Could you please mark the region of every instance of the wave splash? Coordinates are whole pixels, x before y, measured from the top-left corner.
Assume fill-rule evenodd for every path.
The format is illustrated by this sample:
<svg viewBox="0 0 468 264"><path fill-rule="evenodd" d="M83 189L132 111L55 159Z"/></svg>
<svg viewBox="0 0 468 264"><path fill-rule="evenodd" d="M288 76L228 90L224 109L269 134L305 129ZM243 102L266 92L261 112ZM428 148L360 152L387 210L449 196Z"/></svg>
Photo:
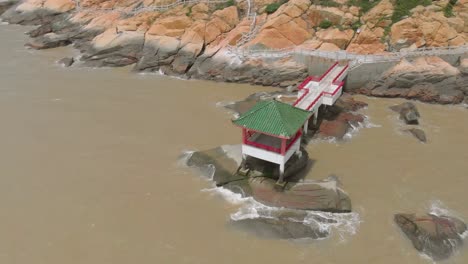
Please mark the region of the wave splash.
<svg viewBox="0 0 468 264"><path fill-rule="evenodd" d="M321 234L311 238L315 240L324 239L336 235L340 242L345 242L349 236L356 234L361 222L360 215L354 212L350 213L336 213L313 211L296 210L284 208L273 207L267 206L256 201L251 197L243 197L243 194L235 193L220 186L202 190L213 195L218 195L231 204L238 206L237 211L231 214L230 218L233 222L252 221L261 221L265 220L272 221L286 221L291 223L303 225L311 230L316 234ZM302 240L302 237L295 239Z"/></svg>

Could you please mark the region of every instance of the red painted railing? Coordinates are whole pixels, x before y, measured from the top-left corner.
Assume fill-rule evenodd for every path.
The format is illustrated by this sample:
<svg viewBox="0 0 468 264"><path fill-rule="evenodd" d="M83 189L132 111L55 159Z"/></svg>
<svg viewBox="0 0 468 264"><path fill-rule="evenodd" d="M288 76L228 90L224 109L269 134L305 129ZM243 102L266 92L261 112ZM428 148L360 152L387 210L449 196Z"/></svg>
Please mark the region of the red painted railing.
<svg viewBox="0 0 468 264"><path fill-rule="evenodd" d="M338 85L338 87L332 92L323 92L323 94L325 94L333 96L341 89L339 88L342 88L344 84L344 81L340 81L342 82L336 83L333 84Z"/></svg>
<svg viewBox="0 0 468 264"><path fill-rule="evenodd" d="M305 98L305 97L309 92L309 90L305 90L304 94L294 102L293 106L296 106L299 102Z"/></svg>
<svg viewBox="0 0 468 264"><path fill-rule="evenodd" d="M270 146L260 143L247 140L244 143L244 144L258 148L266 150L272 152L276 153L281 154L281 149ZM286 147L286 153L294 143L299 139L302 134L302 129L298 131L295 136Z"/></svg>
<svg viewBox="0 0 468 264"><path fill-rule="evenodd" d="M302 90L314 77L312 76L310 76L306 78L298 87L299 90Z"/></svg>
<svg viewBox="0 0 468 264"><path fill-rule="evenodd" d="M318 96L317 97L306 109L308 111L314 106L323 95L323 92Z"/></svg>
<svg viewBox="0 0 468 264"><path fill-rule="evenodd" d="M333 68L334 69L338 64L338 62L335 62L324 74L320 77L318 81L320 82L327 74L328 76L328 72L329 74Z"/></svg>
<svg viewBox="0 0 468 264"><path fill-rule="evenodd" d="M258 148L273 152L281 154L281 149L270 146L256 142L248 141L248 140L244 143L247 145L249 145Z"/></svg>
<svg viewBox="0 0 468 264"><path fill-rule="evenodd" d="M332 83L335 83L339 77L341 77L342 74L348 69L349 65L349 64L345 66L340 72L333 80Z"/></svg>
<svg viewBox="0 0 468 264"><path fill-rule="evenodd" d="M337 66L338 64L338 62L335 62L326 72L319 77L315 76L310 76L305 79L298 87L299 91L300 90L304 89L307 85L308 84L312 81L319 82L323 80L327 74L331 72L331 70Z"/></svg>

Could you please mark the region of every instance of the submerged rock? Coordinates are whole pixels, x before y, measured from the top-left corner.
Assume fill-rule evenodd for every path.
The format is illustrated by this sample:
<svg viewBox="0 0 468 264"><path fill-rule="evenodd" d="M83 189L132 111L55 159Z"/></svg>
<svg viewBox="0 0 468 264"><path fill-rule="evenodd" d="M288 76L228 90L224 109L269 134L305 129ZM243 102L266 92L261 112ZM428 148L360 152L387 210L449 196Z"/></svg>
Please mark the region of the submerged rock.
<svg viewBox="0 0 468 264"><path fill-rule="evenodd" d="M332 212L351 212L351 201L348 195L342 189L338 187L337 181L332 179L328 179L321 181L288 182L282 191L278 191L275 187L276 180L265 177L256 177L249 180L254 199L262 203L270 206L281 207L304 210L312 210Z"/></svg>
<svg viewBox="0 0 468 264"><path fill-rule="evenodd" d="M413 103L409 102L406 102L399 105L391 106L390 109L396 112L400 113L400 119L405 121L405 123L411 125L415 125L419 124L419 120L420 116L419 112L417 108Z"/></svg>
<svg viewBox="0 0 468 264"><path fill-rule="evenodd" d="M74 62L74 58L72 57L68 57L64 58L58 61L58 65L59 64L65 67L70 67Z"/></svg>
<svg viewBox="0 0 468 264"><path fill-rule="evenodd" d="M396 223L411 241L416 249L435 260L440 260L448 258L452 253L462 245L463 241L461 235L467 230L467 226L460 220L454 217L442 216L438 216L430 214L420 216L413 214L396 214L394 218Z"/></svg>
<svg viewBox="0 0 468 264"><path fill-rule="evenodd" d="M308 216L306 211L282 209L283 210L271 211L264 214L261 211L260 214L265 216L242 219L231 220L231 226L246 232L252 233L261 238L294 239L308 238L317 239L324 238L329 236L329 231L320 226L320 222L328 222L332 220L328 219L322 219L316 216L313 221L307 221L306 219Z"/></svg>
<svg viewBox="0 0 468 264"><path fill-rule="evenodd" d="M423 130L415 128L411 128L406 130L405 131L410 133L420 141L424 143L428 142L427 141L427 138L425 132Z"/></svg>

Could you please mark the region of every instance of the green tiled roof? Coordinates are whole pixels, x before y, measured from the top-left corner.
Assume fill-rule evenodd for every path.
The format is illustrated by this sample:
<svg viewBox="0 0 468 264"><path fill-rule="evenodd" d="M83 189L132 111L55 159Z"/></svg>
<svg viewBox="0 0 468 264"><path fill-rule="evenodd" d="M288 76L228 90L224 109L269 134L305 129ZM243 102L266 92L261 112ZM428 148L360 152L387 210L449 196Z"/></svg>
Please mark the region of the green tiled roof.
<svg viewBox="0 0 468 264"><path fill-rule="evenodd" d="M288 104L273 100L266 101L260 101L248 111L235 120L233 120L233 123L239 126L249 129L273 135L285 137L289 138L296 134L296 133L310 116L310 112L297 108Z"/></svg>

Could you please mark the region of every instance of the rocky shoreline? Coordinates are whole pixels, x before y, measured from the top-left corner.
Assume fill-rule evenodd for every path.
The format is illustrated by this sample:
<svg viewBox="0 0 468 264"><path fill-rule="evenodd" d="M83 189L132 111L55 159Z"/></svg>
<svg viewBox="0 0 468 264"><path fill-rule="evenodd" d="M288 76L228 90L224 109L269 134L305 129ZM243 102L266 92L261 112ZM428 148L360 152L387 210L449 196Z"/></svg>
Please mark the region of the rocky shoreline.
<svg viewBox="0 0 468 264"><path fill-rule="evenodd" d="M190 5L181 5L165 11L145 12L131 15L116 11L91 11L86 9L76 12L76 3L70 0L29 0L21 2L3 1L0 5L1 19L9 23L25 25L37 25L37 28L27 33L33 39L26 45L35 49L45 49L68 45L72 45L79 50L82 55L74 60L68 60L67 66L76 63L86 66L95 67L109 66L114 67L133 65L135 71L161 72L165 74L193 78L228 82L249 83L257 85L287 87L293 89L307 76L311 74L311 66L293 56L267 59L255 58L240 59L229 52L229 47L236 44L241 35L250 29L249 20L243 17L246 11L243 5L219 6L202 3ZM448 104L458 104L468 100L468 56L464 55L459 57L455 66L437 57L429 57L404 60L397 65L389 69L374 81L362 87L344 86L347 92L382 97L401 97L435 103ZM249 47L258 46L267 47L275 41L272 36L268 37L273 29L281 31L277 24L286 23L288 29L295 28L287 19L296 16L303 19L311 14L333 20L329 9L314 6L304 0L294 0L285 4L273 14L259 16L258 23L264 23L257 38L253 39ZM384 0L360 18L365 24L360 35L342 42L351 43L347 51L354 52L369 44L361 39L368 34L368 28L379 15L377 11L389 6L388 0ZM326 50L327 45L338 45L344 31L330 28L317 31L312 39L320 38L320 45L314 45L321 49ZM118 5L107 2L97 3L84 1L83 6L90 8L107 8L117 6L122 9L132 9L136 4L124 3ZM406 35L399 31L397 23L392 26L393 35L402 37ZM457 5L458 14L462 16L468 2ZM402 48L408 47L392 38L391 46ZM458 29L458 38L463 38L464 29ZM309 47L312 40L306 40L302 45ZM357 11L350 7L346 14L351 14ZM421 9L415 10L414 16L420 16ZM330 61L322 60L322 64L327 65ZM276 40L281 42L281 36Z"/></svg>

